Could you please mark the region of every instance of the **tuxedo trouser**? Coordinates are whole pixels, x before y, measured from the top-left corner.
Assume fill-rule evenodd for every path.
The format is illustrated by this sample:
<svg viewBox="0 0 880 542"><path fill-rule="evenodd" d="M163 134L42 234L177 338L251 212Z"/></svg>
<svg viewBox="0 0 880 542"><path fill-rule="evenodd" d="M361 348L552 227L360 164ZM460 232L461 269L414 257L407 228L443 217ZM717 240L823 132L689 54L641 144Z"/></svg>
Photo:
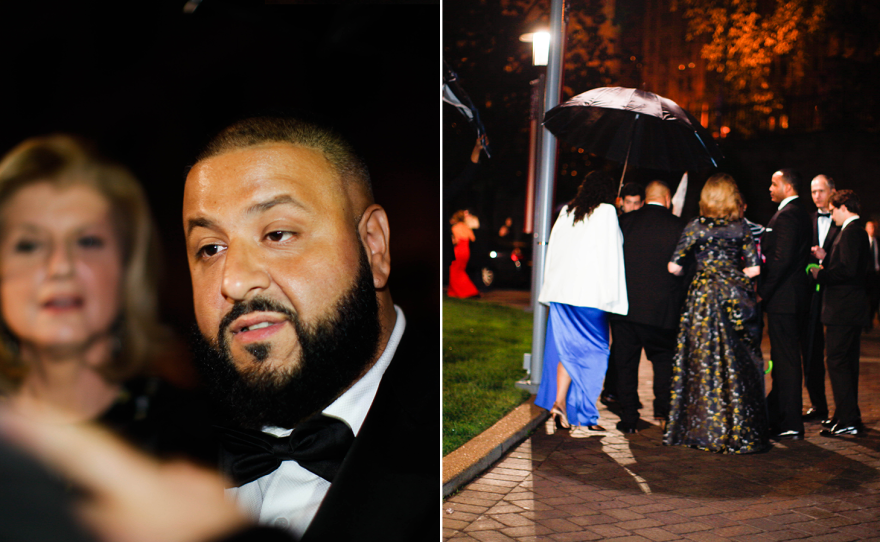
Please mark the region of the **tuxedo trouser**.
<svg viewBox="0 0 880 542"><path fill-rule="evenodd" d="M831 383L835 406L834 417L842 426L850 426L861 422L860 410L858 406L858 387L861 326L848 326L828 325L826 328L828 357L827 358L829 379Z"/></svg>
<svg viewBox="0 0 880 542"><path fill-rule="evenodd" d="M670 406L671 380L673 360L676 343L676 331L672 329L664 329L646 324L634 323L621 320L611 320L611 331L612 335L611 358L617 369L617 394L621 411L621 420L625 423L636 423L639 419L638 373L642 347L653 366L654 416L668 418Z"/></svg>
<svg viewBox="0 0 880 542"><path fill-rule="evenodd" d="M611 353L603 384L603 388L601 394L603 397L608 394L617 395L618 381L618 371L615 359L613 337L612 338ZM611 327L613 331L613 322Z"/></svg>
<svg viewBox="0 0 880 542"><path fill-rule="evenodd" d="M804 371L804 381L812 407L821 413L828 413L828 407L825 390L825 343L823 326L820 320L821 312L822 296L821 292L813 292L808 323L804 330L804 345L803 349ZM810 344L809 327L813 327L812 344Z"/></svg>
<svg viewBox="0 0 880 542"><path fill-rule="evenodd" d="M772 389L767 398L771 428L782 432L791 431L804 432L802 416L802 371L801 338L805 328L807 314L791 314L767 313L769 339L771 343L771 359L773 363L772 378Z"/></svg>

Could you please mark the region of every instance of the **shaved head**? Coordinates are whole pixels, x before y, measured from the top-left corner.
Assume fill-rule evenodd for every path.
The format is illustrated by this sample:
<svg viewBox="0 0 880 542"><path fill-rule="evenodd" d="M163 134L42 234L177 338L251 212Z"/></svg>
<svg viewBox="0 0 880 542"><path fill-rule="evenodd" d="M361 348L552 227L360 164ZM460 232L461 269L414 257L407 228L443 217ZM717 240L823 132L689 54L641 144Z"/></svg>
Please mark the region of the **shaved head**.
<svg viewBox="0 0 880 542"><path fill-rule="evenodd" d="M358 219L363 211L374 202L369 173L364 163L355 153L351 147L340 135L325 127L293 117L279 116L256 116L240 120L225 128L211 139L197 158L196 163L200 163L212 157L238 150L280 143L285 143L298 147L319 151L332 169L351 203L353 218Z"/></svg>
<svg viewBox="0 0 880 542"><path fill-rule="evenodd" d="M670 197L671 193L669 187L663 181L655 180L648 184L645 190L646 194L646 201L662 201L666 198Z"/></svg>

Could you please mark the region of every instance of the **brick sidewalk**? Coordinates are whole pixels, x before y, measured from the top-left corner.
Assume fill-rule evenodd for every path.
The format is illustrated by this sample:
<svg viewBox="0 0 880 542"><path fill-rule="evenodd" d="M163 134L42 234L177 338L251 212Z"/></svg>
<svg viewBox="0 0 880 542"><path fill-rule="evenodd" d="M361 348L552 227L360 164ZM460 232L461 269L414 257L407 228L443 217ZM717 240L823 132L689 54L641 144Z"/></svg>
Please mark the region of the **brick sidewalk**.
<svg viewBox="0 0 880 542"><path fill-rule="evenodd" d="M676 540L717 541L723 540L758 541L802 539L835 541L880 540L880 331L863 336L859 399L867 437L839 439L818 436L819 424L807 424L805 441L778 443L767 453L744 456L715 454L677 446L663 447L660 428L643 421L652 419L651 364L643 359L640 374L640 395L646 407L641 412L643 426L638 434L625 436L612 429L619 417L600 408L600 423L610 431L607 436L573 440L565 430L548 437L542 428L442 505L443 539L453 541L570 541L593 540L657 541ZM833 395L827 386L829 403Z"/></svg>

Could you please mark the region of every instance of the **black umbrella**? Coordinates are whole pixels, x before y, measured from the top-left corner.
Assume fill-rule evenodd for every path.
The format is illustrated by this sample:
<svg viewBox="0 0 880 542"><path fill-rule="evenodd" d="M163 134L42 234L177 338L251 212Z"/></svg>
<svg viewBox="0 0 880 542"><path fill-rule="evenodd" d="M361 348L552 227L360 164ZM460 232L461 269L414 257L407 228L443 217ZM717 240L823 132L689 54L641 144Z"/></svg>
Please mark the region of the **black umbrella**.
<svg viewBox="0 0 880 542"><path fill-rule="evenodd" d="M716 166L723 156L708 133L695 118L673 101L647 91L617 87L601 87L580 94L548 111L545 115L543 125L554 135L570 144L590 152L624 164L624 175L627 166L672 171L694 171Z"/></svg>

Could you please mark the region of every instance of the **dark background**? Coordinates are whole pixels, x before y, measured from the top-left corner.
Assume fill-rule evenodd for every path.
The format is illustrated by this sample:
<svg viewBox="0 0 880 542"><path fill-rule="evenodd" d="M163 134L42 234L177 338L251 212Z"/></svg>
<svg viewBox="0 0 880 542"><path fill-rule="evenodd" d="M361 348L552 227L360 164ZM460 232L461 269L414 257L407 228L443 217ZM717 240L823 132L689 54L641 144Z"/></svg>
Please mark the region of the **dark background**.
<svg viewBox="0 0 880 542"><path fill-rule="evenodd" d="M758 131L749 135L734 133L717 141L725 157L717 170L733 174L748 204L747 217L765 225L777 209L768 192L772 174L780 168L796 168L808 182L819 173L834 177L838 188L854 189L862 200L863 218L880 219L880 122L880 49L877 44L880 15L876 2L831 2L823 29L805 50L810 66L796 85L794 76L784 76L790 58L776 57L773 66L776 81L786 81L788 95L777 89L793 112L805 108L823 112L821 124L795 125L784 131ZM492 145L493 158L483 160L474 180L451 197L443 216L447 218L458 209L471 208L481 219L481 228L494 233L509 215L521 231L523 222L528 164L530 82L547 69L531 65L530 44L521 42L519 35L548 25L550 0L484 0L480 2L447 2L444 8L443 58L458 73L459 81L479 109ZM644 86L643 43L660 43L667 27L645 26L643 16L654 22L657 10L668 13L674 2L635 0L595 0L571 3L563 77L563 101L589 89L605 86L637 87L660 92L656 88ZM606 168L619 179L623 165L584 153L562 141L559 146L554 188L554 207L571 199L587 171ZM444 181L448 183L466 166L476 133L451 105L442 106ZM579 15L597 23L605 21L602 6L614 5L614 24L620 26L616 53L604 47L598 37L599 26L576 26ZM706 178L716 171L690 172L684 218L697 215L699 195ZM655 178L663 179L675 190L683 173L627 169L626 180L645 184ZM685 58L681 48L663 46L656 57L662 61ZM777 6L777 1L755 2L758 12ZM704 0L696 4L724 5L729 10L735 3ZM729 95L734 92L732 85L715 81ZM623 64L616 74L609 66L615 59ZM719 97L707 90L705 98L711 104ZM804 191L808 208L813 208L808 189ZM654 5L654 14L647 16L644 7ZM682 2L675 17L682 18ZM697 54L698 69L705 69ZM709 123L719 129L713 115ZM687 26L680 24L682 39ZM706 80L716 81L711 72ZM520 237L531 242L530 234Z"/></svg>
<svg viewBox="0 0 880 542"><path fill-rule="evenodd" d="M439 232L436 218L440 194L438 110L437 106L439 22L439 6L299 6L267 5L244 8L222 0L203 0L193 13L184 13L184 1L101 1L41 2L0 10L3 67L0 88L0 152L5 153L26 137L66 131L91 137L107 155L127 165L144 185L160 232L165 262L160 297L162 319L184 338L193 324L192 296L181 225L181 203L185 174L200 146L215 131L242 114L280 109L309 111L345 135L370 167L377 202L387 208L391 229L392 271L390 289L409 319L439 330Z"/></svg>

